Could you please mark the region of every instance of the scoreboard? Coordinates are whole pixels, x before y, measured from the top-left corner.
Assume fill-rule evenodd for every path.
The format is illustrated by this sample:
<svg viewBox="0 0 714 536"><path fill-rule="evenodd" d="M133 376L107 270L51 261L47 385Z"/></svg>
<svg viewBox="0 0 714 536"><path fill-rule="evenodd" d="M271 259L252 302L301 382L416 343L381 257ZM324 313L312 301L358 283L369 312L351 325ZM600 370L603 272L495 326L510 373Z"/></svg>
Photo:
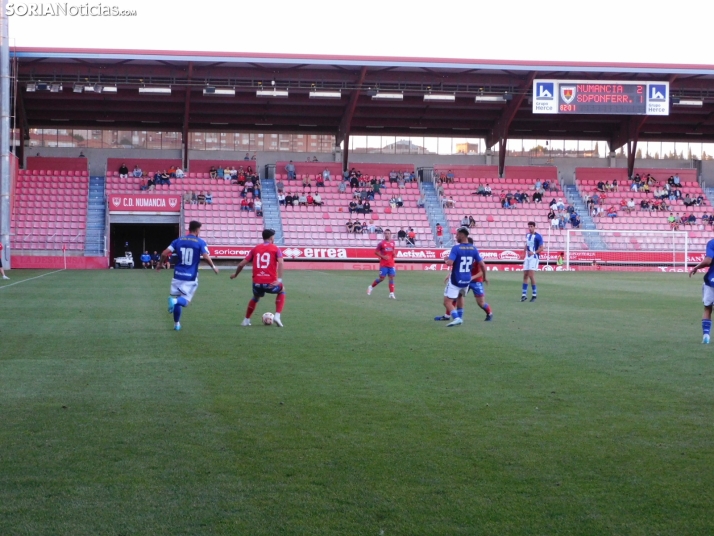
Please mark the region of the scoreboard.
<svg viewBox="0 0 714 536"><path fill-rule="evenodd" d="M669 82L641 82L584 80L533 80L533 114L592 114L615 115L669 115Z"/></svg>

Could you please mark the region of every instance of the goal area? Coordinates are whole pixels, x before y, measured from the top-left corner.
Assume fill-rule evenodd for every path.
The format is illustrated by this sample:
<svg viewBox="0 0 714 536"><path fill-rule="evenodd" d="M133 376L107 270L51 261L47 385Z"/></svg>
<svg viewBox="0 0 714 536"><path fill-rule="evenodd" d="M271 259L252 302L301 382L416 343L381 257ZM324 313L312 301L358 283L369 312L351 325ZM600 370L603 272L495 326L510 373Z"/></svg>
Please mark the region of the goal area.
<svg viewBox="0 0 714 536"><path fill-rule="evenodd" d="M569 229L565 237L564 263L567 270L576 266L617 267L629 268L639 267L657 267L687 269L689 239L689 231L588 230Z"/></svg>

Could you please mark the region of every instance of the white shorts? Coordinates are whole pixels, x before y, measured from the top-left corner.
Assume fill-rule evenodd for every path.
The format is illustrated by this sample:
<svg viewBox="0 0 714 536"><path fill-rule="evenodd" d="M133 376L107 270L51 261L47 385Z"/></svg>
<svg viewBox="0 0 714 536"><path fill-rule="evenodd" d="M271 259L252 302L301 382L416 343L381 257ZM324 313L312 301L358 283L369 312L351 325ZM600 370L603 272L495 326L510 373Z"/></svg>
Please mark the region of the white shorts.
<svg viewBox="0 0 714 536"><path fill-rule="evenodd" d="M468 286L464 287L459 287L452 284L450 280L445 287L444 296L450 299L456 299L460 296L464 296L468 290Z"/></svg>
<svg viewBox="0 0 714 536"><path fill-rule="evenodd" d="M531 270L536 271L538 270L539 258L536 256L529 256L531 257L526 257L523 264L523 271L527 271Z"/></svg>
<svg viewBox="0 0 714 536"><path fill-rule="evenodd" d="M714 305L714 288L710 287L703 283L702 288L702 299L704 306L708 307Z"/></svg>
<svg viewBox="0 0 714 536"><path fill-rule="evenodd" d="M198 286L198 280L192 281L185 281L176 279L172 279L170 293L171 296L179 296L184 297L187 301L191 301L196 290Z"/></svg>

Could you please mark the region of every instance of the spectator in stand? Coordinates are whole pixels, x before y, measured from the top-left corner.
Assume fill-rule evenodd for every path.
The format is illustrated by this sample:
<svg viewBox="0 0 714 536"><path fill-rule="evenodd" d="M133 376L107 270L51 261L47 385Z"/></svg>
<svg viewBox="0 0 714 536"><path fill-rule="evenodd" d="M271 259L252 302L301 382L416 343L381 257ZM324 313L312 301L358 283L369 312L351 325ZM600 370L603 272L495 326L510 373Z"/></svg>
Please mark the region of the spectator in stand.
<svg viewBox="0 0 714 536"><path fill-rule="evenodd" d="M278 180L278 181L276 184L277 192L279 193L283 193L284 191L284 182L283 184L282 180Z"/></svg>
<svg viewBox="0 0 714 536"><path fill-rule="evenodd" d="M330 181L331 179L331 174L330 170L327 167L323 170L322 175L323 183L326 181Z"/></svg>
<svg viewBox="0 0 714 536"><path fill-rule="evenodd" d="M610 192L612 191L612 187L609 181L606 181L604 187L604 188L606 192Z"/></svg>
<svg viewBox="0 0 714 536"><path fill-rule="evenodd" d="M642 210L646 210L649 211L651 207L647 199L642 199L640 203L640 207Z"/></svg>
<svg viewBox="0 0 714 536"><path fill-rule="evenodd" d="M456 203L452 197L449 197L442 200L442 204L444 208L454 208L456 207Z"/></svg>
<svg viewBox="0 0 714 536"><path fill-rule="evenodd" d="M324 180L322 174L317 174L316 177L316 188L323 187L324 189L325 185Z"/></svg>
<svg viewBox="0 0 714 536"><path fill-rule="evenodd" d="M416 181L416 175L414 171L411 171L406 179L406 180L411 183Z"/></svg>
<svg viewBox="0 0 714 536"><path fill-rule="evenodd" d="M244 157L245 162L246 161L250 160L250 156L249 153L246 153Z"/></svg>
<svg viewBox="0 0 714 536"><path fill-rule="evenodd" d="M353 227L353 231L355 234L363 232L362 231L362 225L360 221L358 219L356 222L355 220Z"/></svg>
<svg viewBox="0 0 714 536"><path fill-rule="evenodd" d="M636 205L633 197L629 199L631 200L627 201L625 209L627 212L629 214L636 209Z"/></svg>
<svg viewBox="0 0 714 536"><path fill-rule="evenodd" d="M279 205L285 206L286 204L286 198L285 194L281 192L277 194Z"/></svg>
<svg viewBox="0 0 714 536"><path fill-rule="evenodd" d="M572 228L576 229L580 227L581 220L577 212L573 212L570 217L570 221Z"/></svg>
<svg viewBox="0 0 714 536"><path fill-rule="evenodd" d="M140 257L140 260L142 264L142 268L146 269L150 269L151 267L151 257L147 249Z"/></svg>
<svg viewBox="0 0 714 536"><path fill-rule="evenodd" d="M599 192L605 192L605 183L602 181L598 181L596 186L596 190Z"/></svg>
<svg viewBox="0 0 714 536"><path fill-rule="evenodd" d="M156 250L155 250L151 256L151 266L154 270L158 265L160 260L160 256Z"/></svg>
<svg viewBox="0 0 714 536"><path fill-rule="evenodd" d="M696 216L692 213L690 213L688 217L686 219L686 223L689 225L695 225L696 223Z"/></svg>
<svg viewBox="0 0 714 536"><path fill-rule="evenodd" d="M170 178L176 178L175 174L176 170L176 166L172 165L168 167L167 173L168 173Z"/></svg>
<svg viewBox="0 0 714 536"><path fill-rule="evenodd" d="M183 178L185 177L185 173L184 172L180 167L176 167L175 170L174 174L176 178Z"/></svg>
<svg viewBox="0 0 714 536"><path fill-rule="evenodd" d="M485 196L491 196L492 194L492 190L489 184L486 184L485 187Z"/></svg>
<svg viewBox="0 0 714 536"><path fill-rule="evenodd" d="M285 172L286 170L288 176L288 180L292 180L296 179L296 170L292 160L290 160L288 164L285 167Z"/></svg>
<svg viewBox="0 0 714 536"><path fill-rule="evenodd" d="M425 206L425 194L422 193L419 198L416 205L417 208L424 208Z"/></svg>
<svg viewBox="0 0 714 536"><path fill-rule="evenodd" d="M549 205L550 210L556 211L558 210L557 206L557 202L554 197Z"/></svg>
<svg viewBox="0 0 714 536"><path fill-rule="evenodd" d="M558 230L559 228L559 220L555 213L551 211L549 214L550 216L552 213L552 218L550 218L550 222L551 230Z"/></svg>
<svg viewBox="0 0 714 536"><path fill-rule="evenodd" d="M350 214L356 212L357 208L357 204L354 199L349 203L348 208Z"/></svg>
<svg viewBox="0 0 714 536"><path fill-rule="evenodd" d="M567 219L564 213L561 213L558 217L559 230L564 230L566 227Z"/></svg>
<svg viewBox="0 0 714 536"><path fill-rule="evenodd" d="M542 183L540 179L537 179L533 187L534 191L537 191L541 189L542 185Z"/></svg>
<svg viewBox="0 0 714 536"><path fill-rule="evenodd" d="M398 176L396 171L395 170L391 170L389 173L389 183L395 183L397 182L397 178Z"/></svg>
<svg viewBox="0 0 714 536"><path fill-rule="evenodd" d="M677 188L681 188L681 180L678 174L675 174L673 177L673 186Z"/></svg>
<svg viewBox="0 0 714 536"><path fill-rule="evenodd" d="M122 178L128 178L128 174L129 172L128 168L125 163L122 163L119 169L119 177Z"/></svg>
<svg viewBox="0 0 714 536"><path fill-rule="evenodd" d="M477 222L476 221L471 214L469 217L469 222L468 227L470 228L474 228L477 226Z"/></svg>
<svg viewBox="0 0 714 536"><path fill-rule="evenodd" d="M558 198L556 205L558 211L562 211L565 210L565 205L562 199L563 198Z"/></svg>
<svg viewBox="0 0 714 536"><path fill-rule="evenodd" d="M393 195L390 199L389 204L392 209L396 209L397 207L396 197L394 196Z"/></svg>
<svg viewBox="0 0 714 536"><path fill-rule="evenodd" d="M372 188L372 193L371 197L373 201L374 200L376 195L379 195L381 199L381 188L382 186L380 180L376 179L373 179L371 184Z"/></svg>
<svg viewBox="0 0 714 536"><path fill-rule="evenodd" d="M299 198L297 194L296 193L293 197L292 205L294 209L295 208L299 206Z"/></svg>
<svg viewBox="0 0 714 536"><path fill-rule="evenodd" d="M405 227L401 227L397 234L397 240L401 242L406 240L407 234L404 228Z"/></svg>
<svg viewBox="0 0 714 536"><path fill-rule="evenodd" d="M439 246L443 245L443 228L440 223L436 223L436 245Z"/></svg>
<svg viewBox="0 0 714 536"><path fill-rule="evenodd" d="M341 193L345 193L346 191L346 183L343 181L341 181L338 185L338 192Z"/></svg>
<svg viewBox="0 0 714 536"><path fill-rule="evenodd" d="M293 205L293 197L289 192L285 194L285 204L286 208L288 207L292 207Z"/></svg>
<svg viewBox="0 0 714 536"><path fill-rule="evenodd" d="M244 186L244 191L247 193L253 193L254 189L254 183L251 181L253 180L247 179Z"/></svg>
<svg viewBox="0 0 714 536"><path fill-rule="evenodd" d="M536 203L541 203L542 201L543 193L542 188L534 192L533 197L533 202Z"/></svg>
<svg viewBox="0 0 714 536"><path fill-rule="evenodd" d="M312 181L308 174L304 175L302 179L302 183L303 191L307 190L311 192L312 185Z"/></svg>
<svg viewBox="0 0 714 536"><path fill-rule="evenodd" d="M691 198L690 194L686 194L685 198L684 198L683 202L686 207L690 207L694 205L696 202L695 200Z"/></svg>
<svg viewBox="0 0 714 536"><path fill-rule="evenodd" d="M614 179L611 185L611 190L614 192L619 192L619 185L617 180L615 179Z"/></svg>
<svg viewBox="0 0 714 536"><path fill-rule="evenodd" d="M257 217L262 217L263 215L262 206L262 202L260 198L256 198L254 202L254 207L256 214Z"/></svg>
<svg viewBox="0 0 714 536"><path fill-rule="evenodd" d="M677 218L670 212L670 214L667 220L672 230L679 230L679 222Z"/></svg>
<svg viewBox="0 0 714 536"><path fill-rule="evenodd" d="M547 214L547 218L549 222L550 221L554 218L556 218L556 216L555 211L551 208Z"/></svg>
<svg viewBox="0 0 714 536"><path fill-rule="evenodd" d="M183 200L184 206L191 204L191 198L192 198L190 190L183 193Z"/></svg>
<svg viewBox="0 0 714 536"><path fill-rule="evenodd" d="M346 231L349 233L353 233L354 231L354 224L350 218L346 224Z"/></svg>
<svg viewBox="0 0 714 536"><path fill-rule="evenodd" d="M259 179L256 179L253 189L253 193L254 197L258 197L261 198L262 196L262 192L261 188L260 181Z"/></svg>
<svg viewBox="0 0 714 536"><path fill-rule="evenodd" d="M414 247L416 244L416 234L413 228L410 227L408 232L407 233L406 243L408 247L409 246Z"/></svg>
<svg viewBox="0 0 714 536"><path fill-rule="evenodd" d="M322 206L323 204L323 202L319 193L317 191L313 198L313 202L315 206Z"/></svg>
<svg viewBox="0 0 714 536"><path fill-rule="evenodd" d="M154 191L155 189L155 182L152 178L148 177L141 180L140 190L145 191Z"/></svg>
<svg viewBox="0 0 714 536"><path fill-rule="evenodd" d="M358 188L359 188L359 179L355 176L357 175L352 175L349 180L351 188L355 189Z"/></svg>
<svg viewBox="0 0 714 536"><path fill-rule="evenodd" d="M251 160L255 161L256 159L257 161L257 157L256 153L253 153L252 158L251 156Z"/></svg>
<svg viewBox="0 0 714 536"><path fill-rule="evenodd" d="M446 182L449 183L453 183L454 181L455 176L454 173L450 168L447 172L446 177Z"/></svg>
<svg viewBox="0 0 714 536"><path fill-rule="evenodd" d="M141 168L137 165L135 165L135 166L132 173L135 178L139 178L143 176L143 172Z"/></svg>
<svg viewBox="0 0 714 536"><path fill-rule="evenodd" d="M311 193L308 193L306 198L307 200L307 206L312 206L314 203L314 199Z"/></svg>
<svg viewBox="0 0 714 536"><path fill-rule="evenodd" d="M298 201L299 206L307 206L307 197L305 193L306 192L303 192L299 194Z"/></svg>
<svg viewBox="0 0 714 536"><path fill-rule="evenodd" d="M637 192L640 188L642 184L641 183L641 179L639 175L635 175L635 176L632 181L631 188L631 190Z"/></svg>
<svg viewBox="0 0 714 536"><path fill-rule="evenodd" d="M609 217L613 219L617 217L617 213L618 211L616 206L612 205L607 209L607 217Z"/></svg>
<svg viewBox="0 0 714 536"><path fill-rule="evenodd" d="M402 189L405 188L406 181L405 180L403 176L403 175L400 174L400 176L397 181L398 187L398 188Z"/></svg>
<svg viewBox="0 0 714 536"><path fill-rule="evenodd" d="M210 191L206 192L206 204L212 204L213 199Z"/></svg>
<svg viewBox="0 0 714 536"><path fill-rule="evenodd" d="M247 197L245 197L241 200L240 207L241 207L240 210L243 211L249 211L250 209L250 203Z"/></svg>
<svg viewBox="0 0 714 536"><path fill-rule="evenodd" d="M200 205L206 205L206 196L205 192L202 191L198 194L197 199L197 204Z"/></svg>
<svg viewBox="0 0 714 536"><path fill-rule="evenodd" d="M403 206L403 200L400 194L395 199L395 201L397 208L402 208Z"/></svg>
<svg viewBox="0 0 714 536"><path fill-rule="evenodd" d="M362 211L364 214L368 214L372 212L371 207L371 203L370 205L369 201L365 201L362 206Z"/></svg>
<svg viewBox="0 0 714 536"><path fill-rule="evenodd" d="M460 225L463 227L468 227L469 225L469 217L465 215L462 219Z"/></svg>
<svg viewBox="0 0 714 536"><path fill-rule="evenodd" d="M216 169L216 174L215 178L224 179L225 173L224 169L221 164Z"/></svg>

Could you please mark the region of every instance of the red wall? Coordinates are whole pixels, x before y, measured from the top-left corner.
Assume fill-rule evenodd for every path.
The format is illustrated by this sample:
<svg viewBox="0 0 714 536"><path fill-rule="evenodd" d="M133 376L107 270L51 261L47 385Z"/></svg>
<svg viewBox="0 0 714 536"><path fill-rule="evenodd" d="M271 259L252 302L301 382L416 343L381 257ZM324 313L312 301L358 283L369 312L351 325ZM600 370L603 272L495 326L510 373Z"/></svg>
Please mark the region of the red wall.
<svg viewBox="0 0 714 536"><path fill-rule="evenodd" d="M13 269L64 269L64 258L61 256L29 256L12 254L12 265ZM68 256L66 259L68 269L107 269L109 261L108 257L98 257Z"/></svg>
<svg viewBox="0 0 714 536"><path fill-rule="evenodd" d="M542 180L557 181L558 178L557 167L553 166L506 166L504 172L505 178L532 180L535 182L538 179Z"/></svg>
<svg viewBox="0 0 714 536"><path fill-rule="evenodd" d="M196 160L192 159L189 163L189 169L191 173L208 173L212 166L218 167L219 165L225 168L227 166L235 167L237 170L242 166L245 170L249 166L256 170L257 162L254 160L221 160L217 159L213 160Z"/></svg>
<svg viewBox="0 0 714 536"><path fill-rule="evenodd" d="M498 178L498 166L476 165L463 165L443 166L434 166L434 173L439 174L442 172L446 173L448 170L452 170L456 178Z"/></svg>
<svg viewBox="0 0 714 536"><path fill-rule="evenodd" d="M119 169L122 163L126 164L129 170L130 174L136 164L145 172L149 172L153 173L167 169L173 165L181 167L181 159L138 159L129 157L125 159L113 158L107 159L107 172L118 172Z"/></svg>
<svg viewBox="0 0 714 536"><path fill-rule="evenodd" d="M336 177L339 178L342 173L342 166L340 163L312 162L297 162L293 161L296 171L297 176L300 177L305 174L313 176L317 174L321 174L326 167L329 170L333 179ZM275 175L286 175L285 166L290 162L286 161L276 162Z"/></svg>
<svg viewBox="0 0 714 536"><path fill-rule="evenodd" d="M48 157L27 157L26 161L27 161L26 169L31 170L55 170L88 171L88 162L87 158L70 158Z"/></svg>
<svg viewBox="0 0 714 536"><path fill-rule="evenodd" d="M353 168L369 176L379 176L386 177L393 170L398 172L400 171L404 172L406 171L410 172L415 171L415 166L412 164L402 164L380 163L350 163L348 167L349 171Z"/></svg>
<svg viewBox="0 0 714 536"><path fill-rule="evenodd" d="M628 180L627 169L623 168L575 168L576 179L585 180L594 180L611 181L615 178L619 181ZM633 173L638 173L643 176L649 173L659 180L666 180L670 175L679 174L682 182L697 182L697 174L695 169L676 169L654 168L642 168L636 167Z"/></svg>

